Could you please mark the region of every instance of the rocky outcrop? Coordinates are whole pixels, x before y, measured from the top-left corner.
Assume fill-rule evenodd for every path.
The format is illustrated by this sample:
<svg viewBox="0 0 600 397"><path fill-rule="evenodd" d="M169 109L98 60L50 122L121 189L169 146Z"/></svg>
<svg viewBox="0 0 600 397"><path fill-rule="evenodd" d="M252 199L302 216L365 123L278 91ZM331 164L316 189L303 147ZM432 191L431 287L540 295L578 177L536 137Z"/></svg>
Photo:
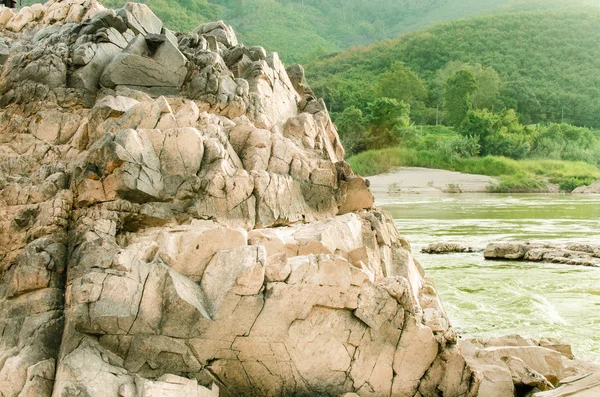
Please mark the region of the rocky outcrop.
<svg viewBox="0 0 600 397"><path fill-rule="evenodd" d="M595 181L595 182L588 186L581 186L572 191L573 194L600 194L600 181Z"/></svg>
<svg viewBox="0 0 600 397"><path fill-rule="evenodd" d="M484 258L494 260L513 260L560 263L564 264L596 267L600 267L600 245L575 243L562 246L549 245L541 243L519 242L493 242L488 244L484 252Z"/></svg>
<svg viewBox="0 0 600 397"><path fill-rule="evenodd" d="M232 29L221 21L202 25L192 33L174 34L143 4L128 3L120 10L107 10L93 0L52 1L4 14L3 42L9 44L0 80L0 389L3 397L48 396L203 396L341 395L352 392L362 396L475 396L482 379L465 361L436 291L410 253L410 245L400 237L389 214L375 209L367 183L343 162L343 149L323 102L314 98L300 67L285 68L276 54L239 44Z"/></svg>
<svg viewBox="0 0 600 397"><path fill-rule="evenodd" d="M459 342L468 363L482 378L478 394L482 396L507 397L521 396L544 397L595 396L600 390L600 366L574 360L570 346L551 339L535 340L514 335L484 339L466 339Z"/></svg>
<svg viewBox="0 0 600 397"><path fill-rule="evenodd" d="M465 246L461 244L457 243L449 242L435 242L437 243L432 243L421 249L421 253L434 254L462 253L470 253L477 252L477 250L471 247Z"/></svg>

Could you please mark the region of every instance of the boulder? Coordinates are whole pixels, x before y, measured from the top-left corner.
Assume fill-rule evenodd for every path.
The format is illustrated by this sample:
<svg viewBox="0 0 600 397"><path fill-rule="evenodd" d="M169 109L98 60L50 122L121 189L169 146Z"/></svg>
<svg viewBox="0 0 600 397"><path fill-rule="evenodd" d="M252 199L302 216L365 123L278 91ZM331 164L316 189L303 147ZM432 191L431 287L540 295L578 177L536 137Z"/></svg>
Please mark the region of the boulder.
<svg viewBox="0 0 600 397"><path fill-rule="evenodd" d="M13 18L15 14L14 13L11 9L7 7L3 7L0 11L0 25L5 25Z"/></svg>
<svg viewBox="0 0 600 397"><path fill-rule="evenodd" d="M129 28L136 34L146 35L151 34L161 34L163 25L162 22L152 11L147 5L139 3L128 2L124 4L123 8L118 11L119 14L123 14L125 20Z"/></svg>
<svg viewBox="0 0 600 397"><path fill-rule="evenodd" d="M368 187L368 181L361 177L355 176L346 181L341 183L338 213L343 214L364 209L369 209L373 207L375 199Z"/></svg>
<svg viewBox="0 0 600 397"><path fill-rule="evenodd" d="M227 25L221 20L214 22L210 22L199 25L194 31L195 33L203 35L209 35L215 37L218 42L228 47L236 46L238 44L236 36L231 26Z"/></svg>
<svg viewBox="0 0 600 397"><path fill-rule="evenodd" d="M595 182L588 186L581 186L575 189L572 193L575 194L600 194L600 181L595 181Z"/></svg>
<svg viewBox="0 0 600 397"><path fill-rule="evenodd" d="M565 246L555 246L539 243L499 242L488 243L483 255L487 259L501 259L531 261L541 261L574 265L589 266L596 267L600 266L600 250L596 245L582 244L569 244Z"/></svg>
<svg viewBox="0 0 600 397"><path fill-rule="evenodd" d="M106 66L100 79L100 86L111 88L121 85L140 87L172 87L177 88L181 87L187 74L187 60L175 45L163 35L152 36L152 42L146 37L139 35L118 55Z"/></svg>
<svg viewBox="0 0 600 397"><path fill-rule="evenodd" d="M432 243L425 247L421 249L421 253L436 254L459 253L472 252L476 252L473 248L462 245L463 244L448 242L438 242L436 243Z"/></svg>
<svg viewBox="0 0 600 397"><path fill-rule="evenodd" d="M36 6L25 6L19 10L15 16L11 19L10 19L6 25L6 29L16 32L20 32L26 25L33 21L41 15L40 8Z"/></svg>

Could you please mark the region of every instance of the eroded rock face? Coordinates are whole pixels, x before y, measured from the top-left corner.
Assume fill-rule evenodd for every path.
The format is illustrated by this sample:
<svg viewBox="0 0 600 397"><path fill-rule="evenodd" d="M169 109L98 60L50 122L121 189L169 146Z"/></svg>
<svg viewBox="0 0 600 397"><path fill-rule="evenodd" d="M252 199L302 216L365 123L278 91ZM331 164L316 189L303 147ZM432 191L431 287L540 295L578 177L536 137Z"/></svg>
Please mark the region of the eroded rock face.
<svg viewBox="0 0 600 397"><path fill-rule="evenodd" d="M374 209L369 185L343 162L343 149L322 101L315 100L299 66L286 70L276 54L239 44L232 29L221 21L200 26L191 34L172 34L145 5L129 3L119 10L108 10L93 1L52 1L4 15L6 28L2 32L11 43L0 79L0 336L0 390L2 396L221 396L340 395L353 392L361 396L475 396L479 383L457 347L457 335L450 326L438 296L397 231L390 215Z"/></svg>

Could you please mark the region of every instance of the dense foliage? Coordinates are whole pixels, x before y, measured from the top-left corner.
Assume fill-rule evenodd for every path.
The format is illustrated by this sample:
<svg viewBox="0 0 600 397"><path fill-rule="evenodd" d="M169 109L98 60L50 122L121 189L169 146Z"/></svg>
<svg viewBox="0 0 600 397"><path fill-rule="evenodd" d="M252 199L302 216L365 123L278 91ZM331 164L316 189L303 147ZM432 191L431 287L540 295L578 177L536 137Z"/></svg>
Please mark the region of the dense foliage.
<svg viewBox="0 0 600 397"><path fill-rule="evenodd" d="M444 119L439 110L443 107L444 86L450 77L459 70L468 70L474 75L479 92L469 98L475 108L499 111L506 109L516 109L522 123L562 122L580 126L600 127L600 58L593 54L600 54L600 7L588 5L575 1L534 2L532 6L519 2L515 7L520 12L496 13L439 25L427 30L410 33L393 40L388 40L366 47L356 47L332 57L322 59L307 65L309 79L318 94L324 96L331 110L336 113L350 106L363 110L381 94L377 88L379 80L390 72L399 61L425 82L429 93L423 103L426 110L413 109L411 116L417 123L431 124ZM549 10L535 11L520 11L534 9L545 4ZM570 3L568 9L558 7Z"/></svg>

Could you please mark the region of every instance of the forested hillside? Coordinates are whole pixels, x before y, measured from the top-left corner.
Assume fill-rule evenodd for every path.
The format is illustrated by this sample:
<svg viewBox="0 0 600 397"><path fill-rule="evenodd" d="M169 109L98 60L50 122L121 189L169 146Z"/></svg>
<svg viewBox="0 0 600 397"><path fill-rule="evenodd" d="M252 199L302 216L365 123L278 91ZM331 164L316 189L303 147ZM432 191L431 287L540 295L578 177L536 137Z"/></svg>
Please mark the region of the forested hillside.
<svg viewBox="0 0 600 397"><path fill-rule="evenodd" d="M236 29L243 40L250 43L261 43L270 49L279 52L286 61L303 62L320 55L338 51L357 45L367 45L379 40L395 37L402 33L427 27L437 23L468 17L508 2L509 0L375 0L368 1L362 0L212 0L212 2L225 6L227 10L222 16Z"/></svg>
<svg viewBox="0 0 600 397"><path fill-rule="evenodd" d="M218 19L223 19L234 27L241 41L248 45L263 45L270 51L277 51L285 62L304 62L322 55L343 50L355 45L367 45L379 40L395 37L402 33L427 27L437 23L471 16L508 2L509 0L335 0L144 0L171 30L189 31L202 22ZM103 4L110 7L120 7L127 0L103 0ZM23 0L24 6L40 0Z"/></svg>
<svg viewBox="0 0 600 397"><path fill-rule="evenodd" d="M507 108L516 109L523 123L563 122L581 126L600 127L600 16L600 7L574 2L551 2L517 3L518 12L494 13L439 25L427 30L414 32L366 47L358 47L312 63L307 67L309 79L318 94L324 96L331 110L337 113L350 106L365 110L368 103L381 96L395 97L385 90L395 81L392 75L400 69L415 73L427 90L413 105L413 117L423 124L433 124L443 104L444 83L455 71L469 68L476 78L480 99L472 101L475 107L498 111ZM537 11L520 11L535 8L535 3L548 9Z"/></svg>

